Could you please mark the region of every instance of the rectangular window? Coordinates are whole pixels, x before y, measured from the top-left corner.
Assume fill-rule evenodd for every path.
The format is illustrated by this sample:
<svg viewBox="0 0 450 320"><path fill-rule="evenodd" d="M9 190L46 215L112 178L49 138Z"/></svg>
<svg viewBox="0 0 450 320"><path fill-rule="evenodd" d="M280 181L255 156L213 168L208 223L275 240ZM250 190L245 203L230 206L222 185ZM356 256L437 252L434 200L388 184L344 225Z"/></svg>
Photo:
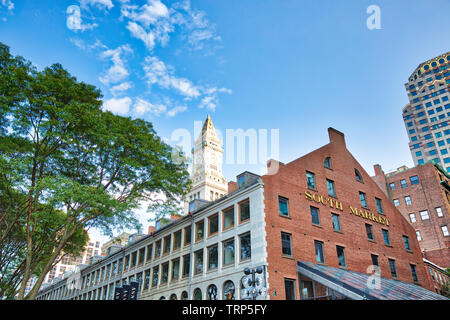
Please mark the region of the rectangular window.
<svg viewBox="0 0 450 320"><path fill-rule="evenodd" d="M390 243L388 230L384 229L382 229L383 237L385 245L391 246L390 245Z"/></svg>
<svg viewBox="0 0 450 320"><path fill-rule="evenodd" d="M145 290L149 289L150 281L151 272L149 268L148 270L145 271L144 276L144 284L143 289Z"/></svg>
<svg viewBox="0 0 450 320"><path fill-rule="evenodd" d="M170 252L171 246L171 235L170 235L164 238L164 249L163 254L168 254Z"/></svg>
<svg viewBox="0 0 450 320"><path fill-rule="evenodd" d="M138 264L141 265L144 263L145 257L145 246L143 249L142 247L139 251L139 257Z"/></svg>
<svg viewBox="0 0 450 320"><path fill-rule="evenodd" d="M250 218L250 204L249 200L247 200L240 203L239 204L239 222L242 223L243 223L249 220Z"/></svg>
<svg viewBox="0 0 450 320"><path fill-rule="evenodd" d="M180 259L177 259L172 261L172 268L171 281L177 281L179 279L180 273Z"/></svg>
<svg viewBox="0 0 450 320"><path fill-rule="evenodd" d="M189 245L191 242L192 235L191 230L191 226L184 228L184 243L185 245Z"/></svg>
<svg viewBox="0 0 450 320"><path fill-rule="evenodd" d="M175 233L174 234L174 250L176 250L180 248L181 246L182 237L182 233L181 230Z"/></svg>
<svg viewBox="0 0 450 320"><path fill-rule="evenodd" d="M445 224L445 226L441 226L441 231L442 229L443 234L445 237L449 236L449 233L448 228Z"/></svg>
<svg viewBox="0 0 450 320"><path fill-rule="evenodd" d="M311 214L312 220L312 224L316 225L320 225L320 222L319 209L314 207L310 207Z"/></svg>
<svg viewBox="0 0 450 320"><path fill-rule="evenodd" d="M418 282L418 278L416 270L416 266L412 264L410 264L411 271L412 277L414 282Z"/></svg>
<svg viewBox="0 0 450 320"><path fill-rule="evenodd" d="M368 239L373 241L374 240L373 233L372 225L368 224L365 224L366 230L366 232Z"/></svg>
<svg viewBox="0 0 450 320"><path fill-rule="evenodd" d="M161 285L166 284L168 282L169 272L169 263L167 262L162 265L161 281Z"/></svg>
<svg viewBox="0 0 450 320"><path fill-rule="evenodd" d="M214 245L216 246L209 247L208 250L208 270L212 270L217 269L218 265L218 245Z"/></svg>
<svg viewBox="0 0 450 320"><path fill-rule="evenodd" d="M345 251L344 247L338 246L336 246L337 251L338 263L340 267L346 267Z"/></svg>
<svg viewBox="0 0 450 320"><path fill-rule="evenodd" d="M395 190L395 183L390 183L389 185L391 190Z"/></svg>
<svg viewBox="0 0 450 320"><path fill-rule="evenodd" d="M288 207L289 200L286 198L279 196L279 214L282 216L289 217L289 205Z"/></svg>
<svg viewBox="0 0 450 320"><path fill-rule="evenodd" d="M282 246L282 254L288 256L292 256L291 237L291 235L286 233L281 232Z"/></svg>
<svg viewBox="0 0 450 320"><path fill-rule="evenodd" d="M410 213L409 215L411 223L415 223L416 222L416 218L415 213Z"/></svg>
<svg viewBox="0 0 450 320"><path fill-rule="evenodd" d="M232 207L223 211L223 230L227 230L228 229L233 228L234 224L234 207Z"/></svg>
<svg viewBox="0 0 450 320"><path fill-rule="evenodd" d="M158 240L155 245L155 258L156 258L160 257L161 253L161 240Z"/></svg>
<svg viewBox="0 0 450 320"><path fill-rule="evenodd" d="M418 176L414 176L410 177L411 186L412 185L419 184L419 180Z"/></svg>
<svg viewBox="0 0 450 320"><path fill-rule="evenodd" d="M190 270L190 254L183 256L183 271L182 276L185 277L189 276Z"/></svg>
<svg viewBox="0 0 450 320"><path fill-rule="evenodd" d="M153 266L152 284L152 287L156 287L158 285L159 271L159 266L155 266L154 268Z"/></svg>
<svg viewBox="0 0 450 320"><path fill-rule="evenodd" d="M405 201L406 205L411 205L412 204L411 199L411 197L409 196L405 196Z"/></svg>
<svg viewBox="0 0 450 320"><path fill-rule="evenodd" d="M391 275L393 278L397 278L397 273L395 264L395 260L391 259L388 259L391 273Z"/></svg>
<svg viewBox="0 0 450 320"><path fill-rule="evenodd" d="M307 185L309 189L317 190L316 189L315 181L315 177L314 173L308 172L306 172L307 181Z"/></svg>
<svg viewBox="0 0 450 320"><path fill-rule="evenodd" d="M225 266L229 265L234 264L235 260L235 244L234 239L230 239L230 240L223 242L223 265Z"/></svg>
<svg viewBox="0 0 450 320"><path fill-rule="evenodd" d="M420 241L422 240L421 236L420 231L416 231L416 235L419 242Z"/></svg>
<svg viewBox="0 0 450 320"><path fill-rule="evenodd" d="M249 233L240 236L240 260L243 261L247 260L251 258L251 234Z"/></svg>
<svg viewBox="0 0 450 320"><path fill-rule="evenodd" d="M218 214L216 214L208 218L208 235L211 236L217 234L218 230L218 222L219 217Z"/></svg>
<svg viewBox="0 0 450 320"><path fill-rule="evenodd" d="M422 220L427 220L429 219L429 215L427 210L423 211L421 211L420 214Z"/></svg>
<svg viewBox="0 0 450 320"><path fill-rule="evenodd" d="M204 239L204 222L203 220L201 221L196 223L196 242L200 241Z"/></svg>
<svg viewBox="0 0 450 320"><path fill-rule="evenodd" d="M377 207L378 214L379 213L383 214L383 211L382 200L378 198L375 198Z"/></svg>
<svg viewBox="0 0 450 320"><path fill-rule="evenodd" d="M407 188L407 184L406 179L405 181L404 179L400 181L402 189L403 188Z"/></svg>
<svg viewBox="0 0 450 320"><path fill-rule="evenodd" d="M285 279L285 293L286 297L285 300L296 300L296 293L295 284L295 280L289 279Z"/></svg>
<svg viewBox="0 0 450 320"><path fill-rule="evenodd" d="M364 208L368 208L367 204L366 197L365 193L361 192L359 192L361 205Z"/></svg>
<svg viewBox="0 0 450 320"><path fill-rule="evenodd" d="M441 207L437 207L436 210L437 216L439 217L443 217L443 213Z"/></svg>
<svg viewBox="0 0 450 320"><path fill-rule="evenodd" d="M336 231L341 231L340 221L339 219L339 215L335 214L332 214L332 218L333 230Z"/></svg>
<svg viewBox="0 0 450 320"><path fill-rule="evenodd" d="M326 181L327 185L328 193L329 196L336 197L335 187L334 185L334 181L330 180L327 179Z"/></svg>
<svg viewBox="0 0 450 320"><path fill-rule="evenodd" d="M203 249L196 251L194 255L194 274L197 275L203 273Z"/></svg>
<svg viewBox="0 0 450 320"><path fill-rule="evenodd" d="M323 242L319 241L314 241L315 247L316 261L319 263L325 263L324 257L323 246Z"/></svg>
<svg viewBox="0 0 450 320"><path fill-rule="evenodd" d="M394 204L396 207L400 205L399 200L397 199L393 199Z"/></svg>
<svg viewBox="0 0 450 320"><path fill-rule="evenodd" d="M405 248L407 251L411 251L409 242L409 238L407 236L403 236L403 240L405 247Z"/></svg>
<svg viewBox="0 0 450 320"><path fill-rule="evenodd" d="M371 254L372 265L375 266L379 266L378 256L373 254Z"/></svg>

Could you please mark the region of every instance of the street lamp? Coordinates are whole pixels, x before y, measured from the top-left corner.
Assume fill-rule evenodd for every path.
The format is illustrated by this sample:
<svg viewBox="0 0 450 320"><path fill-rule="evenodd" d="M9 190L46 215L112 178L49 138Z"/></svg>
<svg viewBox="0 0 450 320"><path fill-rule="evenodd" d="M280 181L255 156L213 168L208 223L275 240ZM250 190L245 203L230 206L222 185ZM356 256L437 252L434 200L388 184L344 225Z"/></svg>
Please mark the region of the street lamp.
<svg viewBox="0 0 450 320"><path fill-rule="evenodd" d="M242 279L242 283L244 287L241 291L241 298L245 300L250 299L255 300L259 296L264 296L266 292L265 282L263 276L261 275L263 272L263 267L258 267L254 269L245 268L244 271L245 276Z"/></svg>

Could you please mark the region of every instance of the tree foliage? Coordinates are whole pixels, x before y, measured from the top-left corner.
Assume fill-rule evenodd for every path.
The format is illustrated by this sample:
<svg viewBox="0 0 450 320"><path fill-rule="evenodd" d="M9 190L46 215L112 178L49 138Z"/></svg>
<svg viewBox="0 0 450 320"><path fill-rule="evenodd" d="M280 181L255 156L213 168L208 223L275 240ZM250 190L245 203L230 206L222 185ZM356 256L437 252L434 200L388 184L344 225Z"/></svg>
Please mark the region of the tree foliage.
<svg viewBox="0 0 450 320"><path fill-rule="evenodd" d="M17 262L12 270L22 269L18 299L34 299L46 273L50 270L62 253L75 252L84 246L83 231L94 227L111 236L114 229L136 228L140 225L133 212L142 201L154 203L154 194L163 194L167 203L177 204L190 187L186 165L172 160L173 149L160 139L149 122L118 116L102 110L102 95L96 87L78 81L58 63L39 71L21 57L13 57L7 46L0 44L0 236L2 248L13 240L21 243L24 249L22 255L15 255ZM26 281L34 274L38 276L38 281L28 296L24 295Z"/></svg>

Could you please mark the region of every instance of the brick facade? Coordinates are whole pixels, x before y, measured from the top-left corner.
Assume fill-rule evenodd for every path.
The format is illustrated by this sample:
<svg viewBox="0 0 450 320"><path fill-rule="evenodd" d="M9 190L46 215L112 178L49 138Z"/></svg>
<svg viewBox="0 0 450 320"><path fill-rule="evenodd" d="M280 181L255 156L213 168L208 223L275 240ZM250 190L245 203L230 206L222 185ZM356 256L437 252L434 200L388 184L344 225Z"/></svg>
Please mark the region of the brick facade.
<svg viewBox="0 0 450 320"><path fill-rule="evenodd" d="M346 270L368 273L368 267L372 265L371 254L378 255L382 278L392 278L389 266L388 259L394 259L399 280L413 283L410 264L415 264L420 285L431 291L432 287L427 276L415 231L346 148L344 135L333 129L329 129L330 143L288 164L279 163L279 170L276 174L263 176L267 242L267 256L270 291L270 299L285 300L285 278L297 281L295 287L297 300L300 295L296 262L300 260L316 263L314 240L322 241L324 245L325 265L339 267L336 249L337 245L345 248ZM364 210L389 219L389 226L350 213L350 207L361 209L359 192L365 192L369 209ZM292 256L282 255L281 232L291 234ZM279 196L288 199L289 217L280 216L279 208ZM313 225L310 210L311 205L320 210L320 225ZM306 171L315 174L316 190L307 189ZM336 198L328 196L326 178L335 182ZM333 231L331 213L339 215L341 232ZM323 204L308 199L305 195L305 190L311 194L323 196ZM365 223L373 225L374 241L369 241L366 232ZM389 230L390 246L385 245L383 241L382 228ZM378 214L375 197L381 199L384 213L383 215ZM411 252L406 251L402 235L408 236ZM324 168L324 159L331 157L331 169ZM363 182L356 181L355 168L360 172Z"/></svg>
<svg viewBox="0 0 450 320"><path fill-rule="evenodd" d="M448 181L450 180L444 171L430 162L423 165L419 165L413 168L390 174L385 175L381 169L376 167L376 174L375 178L380 182L386 176L384 187L386 192L392 201L395 201L397 208L420 235L420 239L419 243L425 258L438 265L445 268L450 266L450 237L443 234L442 226L446 226L450 229L450 217ZM412 184L410 177L418 176L418 184ZM428 220L426 214L423 218L420 213L425 211L428 213ZM407 203L405 197L409 197L410 204ZM404 180L403 186L400 182ZM437 208L443 213L439 213Z"/></svg>

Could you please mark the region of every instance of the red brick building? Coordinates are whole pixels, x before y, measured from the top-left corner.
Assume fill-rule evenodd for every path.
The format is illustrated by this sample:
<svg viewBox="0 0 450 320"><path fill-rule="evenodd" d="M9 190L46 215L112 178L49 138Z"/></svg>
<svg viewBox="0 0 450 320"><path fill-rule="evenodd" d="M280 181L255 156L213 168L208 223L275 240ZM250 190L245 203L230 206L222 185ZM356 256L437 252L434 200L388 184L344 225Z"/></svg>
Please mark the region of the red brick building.
<svg viewBox="0 0 450 320"><path fill-rule="evenodd" d="M438 165L430 162L423 165L419 165L410 169L403 167L392 173L385 174L379 165L375 166L375 179L380 187L383 188L386 194L415 230L420 246L425 258L441 267L447 268L450 267L450 236L449 232L450 224L450 209L449 205L450 193L450 188L449 184L450 176Z"/></svg>
<svg viewBox="0 0 450 320"><path fill-rule="evenodd" d="M304 276L299 274L300 260L306 269L312 264L323 268L322 276L328 272L352 271L364 274L372 274L372 264L379 265L382 279L393 279L416 284L429 290L433 289L426 272L415 230L403 216L347 149L344 134L331 128L329 130L330 143L302 157L287 164L279 163L279 169L276 174L263 176L267 246L267 268L271 299L319 299L328 295L326 287ZM268 165L274 165L273 161Z"/></svg>

